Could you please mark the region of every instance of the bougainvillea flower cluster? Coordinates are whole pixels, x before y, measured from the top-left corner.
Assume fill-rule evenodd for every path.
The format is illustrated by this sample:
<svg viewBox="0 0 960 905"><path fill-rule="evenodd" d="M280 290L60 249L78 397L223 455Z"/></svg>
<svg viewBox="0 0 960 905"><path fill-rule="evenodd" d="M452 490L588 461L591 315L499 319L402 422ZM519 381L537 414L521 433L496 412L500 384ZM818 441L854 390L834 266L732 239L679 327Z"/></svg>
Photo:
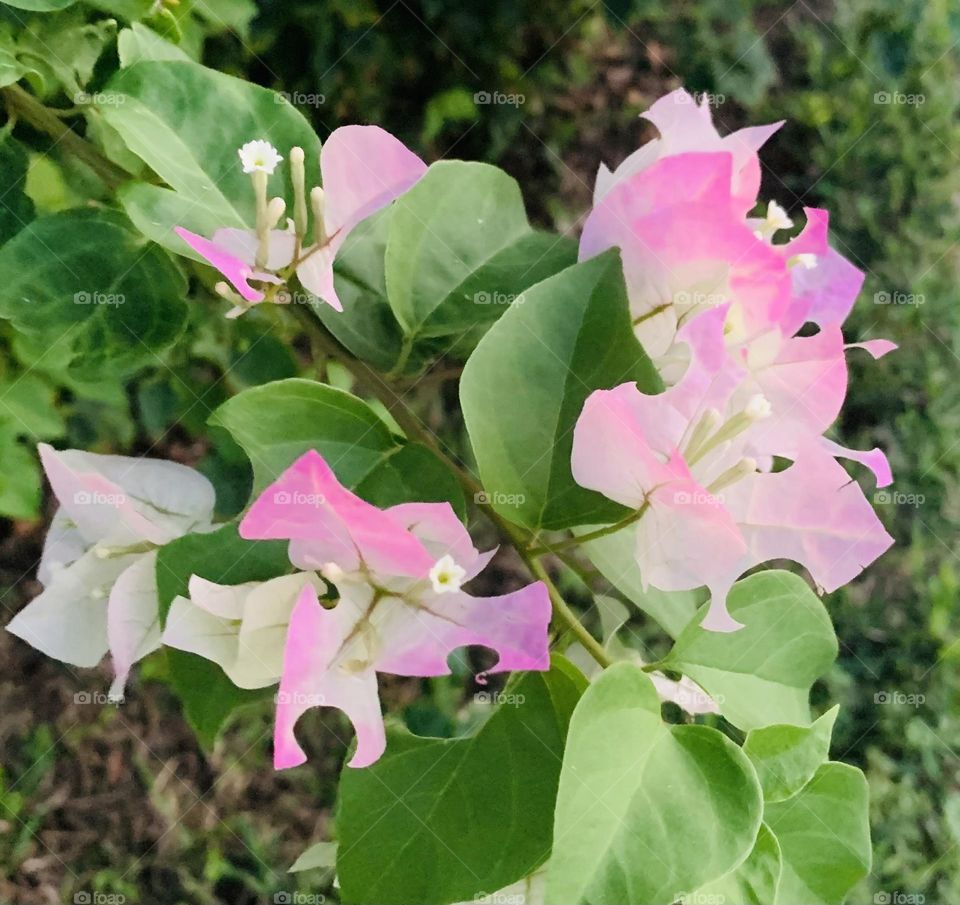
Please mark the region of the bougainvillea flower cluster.
<svg viewBox="0 0 960 905"><path fill-rule="evenodd" d="M636 525L636 555L644 581L664 591L709 586L713 598L704 626L727 631L740 627L726 612L726 592L744 571L769 559L786 558L805 564L819 587L830 591L848 582L892 543L858 486L836 462L837 455L867 464L881 488L893 480L883 452L847 450L824 436L839 414L847 391L846 345L840 328L862 286L863 274L827 244L828 213L806 208L807 225L792 241L775 243L776 232L794 225L781 206L771 201L764 219L744 216L756 204L760 173L757 151L776 126L718 137L708 109L681 89L657 102L648 114L662 137L645 145L612 174L601 167L596 204L585 224L579 251L584 259L613 246L621 249L635 332L669 388L661 395L645 395L633 383L591 394L575 429L572 465L577 482L644 513ZM886 340L857 344L877 358L895 347ZM777 460L790 460L789 468L774 468Z"/></svg>
<svg viewBox="0 0 960 905"><path fill-rule="evenodd" d="M544 670L550 665L546 633L552 607L545 587L539 582L498 597L474 597L462 590L462 585L483 570L494 552L479 553L449 503L411 503L380 510L344 488L318 452L307 452L261 494L241 521L241 534L250 539L288 539L290 560L299 569L315 569L336 588L340 599L331 610L320 605L314 585L304 584L290 618L278 699L275 741L275 766L296 766L306 758L293 733L297 718L313 705L334 706L346 712L357 730L357 750L350 764L363 767L377 759L386 745L377 692L376 672L407 676L433 676L449 674L448 655L459 647L479 644L495 650L500 658L489 671Z"/></svg>
<svg viewBox="0 0 960 905"><path fill-rule="evenodd" d="M47 478L60 505L53 518L37 572L45 590L11 620L7 629L50 656L80 667L95 667L109 650L116 675L110 696L121 697L131 665L160 646L160 629L155 571L157 549L180 536L211 529L214 506L214 488L203 475L182 465L162 460L95 454L74 450L59 452L43 443L39 451Z"/></svg>

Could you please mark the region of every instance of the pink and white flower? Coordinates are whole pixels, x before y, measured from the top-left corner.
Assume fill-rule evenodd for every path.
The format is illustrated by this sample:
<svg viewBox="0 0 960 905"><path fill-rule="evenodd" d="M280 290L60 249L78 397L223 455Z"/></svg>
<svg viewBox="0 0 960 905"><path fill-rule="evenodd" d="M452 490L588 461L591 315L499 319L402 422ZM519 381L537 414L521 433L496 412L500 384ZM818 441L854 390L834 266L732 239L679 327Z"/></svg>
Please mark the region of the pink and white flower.
<svg viewBox="0 0 960 905"><path fill-rule="evenodd" d="M461 587L484 568L495 551L480 553L448 503L411 503L380 510L343 487L322 457L313 450L303 455L258 497L242 521L239 532L247 539L289 539L291 561L300 569L315 569L337 588L339 600L331 609L320 605L314 585L303 587L290 619L278 699L275 732L275 764L279 769L304 763L306 757L294 734L298 717L312 706L332 706L344 711L356 727L357 750L349 765L361 768L375 761L385 749L385 733L377 692L377 671L406 676L448 675L447 657L458 647L483 644L500 654L492 672L549 668L548 629L552 607L542 582L493 598L472 597Z"/></svg>
<svg viewBox="0 0 960 905"><path fill-rule="evenodd" d="M215 498L213 487L204 476L187 467L166 461L89 453L75 450L57 451L43 443L39 448L44 469L60 505L51 524L37 574L45 589L10 621L6 629L53 658L81 667L93 667L110 651L116 676L110 694L120 698L132 664L159 647L160 635L155 569L156 549L189 532L211 529Z"/></svg>
<svg viewBox="0 0 960 905"><path fill-rule="evenodd" d="M636 556L644 582L665 591L689 590L706 585L713 595L704 627L728 632L740 626L727 612L725 601L731 585L748 569L774 558L791 559L805 566L819 587L831 592L853 578L893 543L860 490L834 458L834 452L816 435L797 440L792 449L792 465L776 473L768 469L774 455L783 455L776 432L765 432L766 421L777 418L776 405L760 393L745 397L739 392L748 373L728 354L724 337L726 306L702 314L682 330L681 339L691 346L691 362L681 381L658 396L645 395L632 383L591 394L573 432L572 472L576 482L643 513L636 524Z"/></svg>
<svg viewBox="0 0 960 905"><path fill-rule="evenodd" d="M335 129L321 149L320 160L322 190L314 189L311 197L314 213L314 242L309 244L291 228L283 230L270 228L268 238L269 253L259 268L256 262L260 239L257 231L232 228L218 229L209 240L178 226L175 231L191 248L221 272L246 303L256 304L264 300L264 292L252 283L280 284L286 281L278 273L292 267L305 288L339 311L343 309L334 286L333 262L346 237L355 226L408 190L425 172L426 164L397 139L380 127L352 125ZM267 177L279 158L274 149L252 148L266 142L249 142L241 151L249 148L251 153L241 156L245 171ZM246 309L238 305L230 314L235 317ZM265 165L255 165L261 158Z"/></svg>

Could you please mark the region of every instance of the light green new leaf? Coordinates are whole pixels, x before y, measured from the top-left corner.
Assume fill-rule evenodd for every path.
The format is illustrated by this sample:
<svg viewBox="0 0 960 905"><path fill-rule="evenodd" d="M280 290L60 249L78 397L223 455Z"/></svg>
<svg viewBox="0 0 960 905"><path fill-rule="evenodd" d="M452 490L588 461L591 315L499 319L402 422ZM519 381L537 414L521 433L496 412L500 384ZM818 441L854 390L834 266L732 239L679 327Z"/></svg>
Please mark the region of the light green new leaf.
<svg viewBox="0 0 960 905"><path fill-rule="evenodd" d="M0 424L0 459L3 463L3 467L0 471L0 515L16 519L33 519L38 516L41 496L41 481L39 465L35 453L18 440L17 431L7 424Z"/></svg>
<svg viewBox="0 0 960 905"><path fill-rule="evenodd" d="M135 21L131 26L120 31L117 41L117 49L121 67L126 68L143 61L191 61L186 53L176 45L166 40L149 27Z"/></svg>
<svg viewBox="0 0 960 905"><path fill-rule="evenodd" d="M831 762L821 766L807 785L796 795L782 802L766 804L765 820L777 839L781 850L783 866L775 905L841 905L852 888L869 873L872 860L868 805L869 792L866 780L861 771L849 765Z"/></svg>
<svg viewBox="0 0 960 905"><path fill-rule="evenodd" d="M300 112L274 92L185 60L147 60L131 64L112 77L102 92L101 113L131 149L171 188L133 182L119 196L129 216L148 237L182 254L190 255L186 245L170 231L176 224L207 235L214 226L248 226L254 221L254 198L249 176L244 174L236 151L253 138L269 140L285 158L294 145L305 150L308 184L318 184L319 140ZM281 165L270 179L269 194L282 196L292 205L292 192L287 168Z"/></svg>
<svg viewBox="0 0 960 905"><path fill-rule="evenodd" d="M337 826L340 843L337 856L337 870L344 902L386 905L438 905L472 899L520 880L542 863L550 853L552 818L568 721L585 683L578 670L558 657L548 673L527 672L506 689L510 696L471 737L451 739L422 738L391 731L386 754L375 764L363 770L343 768Z"/></svg>
<svg viewBox="0 0 960 905"><path fill-rule="evenodd" d="M368 405L348 392L305 379L293 378L246 390L224 403L212 415L209 423L225 428L248 455L254 469L254 494L258 493L307 450L317 449L344 484L382 507L405 501L449 501L460 515L466 511L461 489L447 468L426 448L397 439Z"/></svg>
<svg viewBox="0 0 960 905"><path fill-rule="evenodd" d="M573 429L586 397L594 390L634 380L646 391L654 391L660 381L631 329L621 264L616 251L610 251L560 272L523 293L523 303L513 305L487 333L467 363L459 386L462 409L483 482L495 508L506 518L532 529L558 529L583 524L614 522L626 513L625 508L575 484L570 469Z"/></svg>
<svg viewBox="0 0 960 905"><path fill-rule="evenodd" d="M0 383L0 424L14 434L36 440L57 438L65 433L66 427L62 414L56 404L56 391L52 384L37 373L26 372Z"/></svg>
<svg viewBox="0 0 960 905"><path fill-rule="evenodd" d="M762 824L754 847L747 859L727 875L698 889L694 894L678 899L684 905L699 905L703 903L713 903L735 905L774 905L782 867L779 843L766 824Z"/></svg>
<svg viewBox="0 0 960 905"><path fill-rule="evenodd" d="M77 0L3 0L4 4L20 9L35 12L50 12L63 10L73 5Z"/></svg>
<svg viewBox="0 0 960 905"><path fill-rule="evenodd" d="M764 791L765 800L775 802L787 799L802 789L828 757L832 731L839 708L834 707L808 727L792 725L776 725L750 730L742 748L754 765Z"/></svg>
<svg viewBox="0 0 960 905"><path fill-rule="evenodd" d="M0 249L0 317L8 318L35 348L44 349L46 368L54 365L78 378L91 380L125 374L157 361L157 354L179 337L186 320L186 280L168 255L135 232L124 217L112 211L87 209L64 212L35 220Z"/></svg>
<svg viewBox="0 0 960 905"><path fill-rule="evenodd" d="M680 635L663 665L690 676L716 700L724 717L743 730L783 723L805 726L810 724L809 695L812 684L827 671L837 654L837 640L830 620L821 601L802 578L784 571L767 570L737 582L728 596L729 613L745 627L730 633L706 631L700 625L706 606Z"/></svg>
<svg viewBox="0 0 960 905"><path fill-rule="evenodd" d="M290 874L315 869L334 870L336 854L338 846L333 842L319 842L306 849L289 868Z"/></svg>
<svg viewBox="0 0 960 905"><path fill-rule="evenodd" d="M738 747L718 731L701 725L672 725L662 722L659 698L650 679L635 664L619 663L607 669L582 696L571 721L557 802L553 850L548 877L547 902L553 905L622 905L626 903L672 903L682 894L726 875L750 854L763 817L761 791L752 767Z"/></svg>

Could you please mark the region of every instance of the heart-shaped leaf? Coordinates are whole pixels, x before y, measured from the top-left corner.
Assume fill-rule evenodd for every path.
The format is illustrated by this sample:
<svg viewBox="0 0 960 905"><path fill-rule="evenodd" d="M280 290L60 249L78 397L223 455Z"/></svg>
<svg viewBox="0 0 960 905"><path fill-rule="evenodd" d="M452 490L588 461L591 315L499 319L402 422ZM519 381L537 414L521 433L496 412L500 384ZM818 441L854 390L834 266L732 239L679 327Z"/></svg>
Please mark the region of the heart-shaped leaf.
<svg viewBox="0 0 960 905"><path fill-rule="evenodd" d="M762 795L754 770L739 748L717 730L701 725L669 725L661 719L659 698L651 681L637 665L619 662L606 670L581 698L571 721L556 808L553 852L549 869L547 900L552 905L621 905L626 902L671 903L682 893L724 876L750 855L762 818Z"/></svg>
<svg viewBox="0 0 960 905"><path fill-rule="evenodd" d="M783 722L807 727L810 723L809 694L813 682L827 671L837 655L837 640L830 620L822 604L803 579L789 572L768 570L737 582L727 597L730 614L745 627L730 633L708 631L700 626L705 607L679 636L664 665L690 676L716 700L725 718L744 731Z"/></svg>

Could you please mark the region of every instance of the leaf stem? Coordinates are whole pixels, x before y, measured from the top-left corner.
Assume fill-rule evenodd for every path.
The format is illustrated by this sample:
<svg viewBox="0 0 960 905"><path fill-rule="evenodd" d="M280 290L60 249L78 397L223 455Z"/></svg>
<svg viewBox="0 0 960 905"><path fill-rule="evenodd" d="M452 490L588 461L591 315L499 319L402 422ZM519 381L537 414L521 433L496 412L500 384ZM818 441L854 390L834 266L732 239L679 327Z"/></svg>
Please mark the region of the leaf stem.
<svg viewBox="0 0 960 905"><path fill-rule="evenodd" d="M568 538L552 546L546 545L530 548L530 552L535 555L558 554L572 547L616 533L640 520L649 508L649 501L645 501L642 505L617 522L587 533Z"/></svg>
<svg viewBox="0 0 960 905"><path fill-rule="evenodd" d="M108 159L92 144L81 137L59 118L67 111L56 112L48 108L32 95L15 83L2 88L2 92L9 115L17 117L39 131L54 139L55 143L87 165L109 189L113 190L132 178L131 174Z"/></svg>

